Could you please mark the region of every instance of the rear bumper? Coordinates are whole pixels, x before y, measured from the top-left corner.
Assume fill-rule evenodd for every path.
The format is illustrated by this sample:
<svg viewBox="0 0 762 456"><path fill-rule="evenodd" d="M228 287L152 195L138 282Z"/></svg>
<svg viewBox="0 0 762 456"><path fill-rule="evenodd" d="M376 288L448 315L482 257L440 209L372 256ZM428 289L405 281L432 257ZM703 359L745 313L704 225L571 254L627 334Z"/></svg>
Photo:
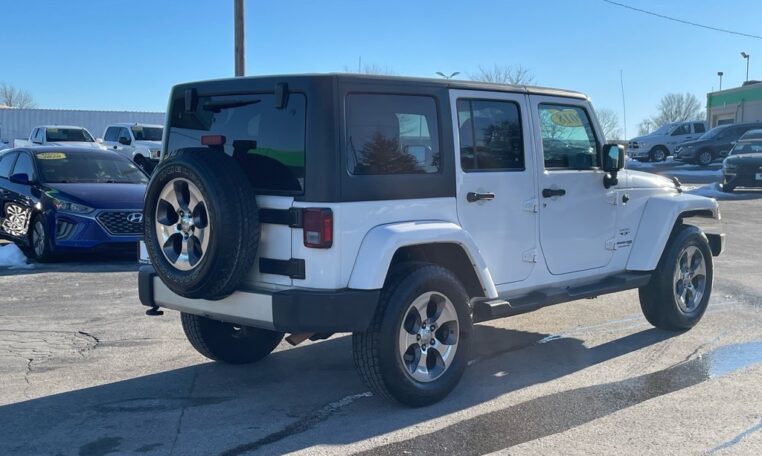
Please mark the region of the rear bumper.
<svg viewBox="0 0 762 456"><path fill-rule="evenodd" d="M203 316L222 321L290 333L308 332L323 333L364 331L370 326L380 294L380 290L359 290L349 289L327 290L289 289L284 291L246 290L237 291L223 299L214 301L199 299L189 299L173 293L161 280L151 266L144 266L139 270L138 280L140 301L144 306L165 308Z"/></svg>

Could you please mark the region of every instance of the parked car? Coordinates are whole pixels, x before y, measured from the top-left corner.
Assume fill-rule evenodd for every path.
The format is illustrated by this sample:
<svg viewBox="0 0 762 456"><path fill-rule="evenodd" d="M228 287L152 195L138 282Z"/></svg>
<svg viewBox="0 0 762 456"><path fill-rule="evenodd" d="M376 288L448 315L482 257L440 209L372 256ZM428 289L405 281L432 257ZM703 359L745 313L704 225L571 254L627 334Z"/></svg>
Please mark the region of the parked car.
<svg viewBox="0 0 762 456"><path fill-rule="evenodd" d="M736 143L723 162L723 182L722 189L726 192L733 192L736 187L762 187L762 130L750 130L743 135Z"/></svg>
<svg viewBox="0 0 762 456"><path fill-rule="evenodd" d="M0 153L0 206L4 210L0 216L0 237L16 242L38 261L49 261L55 254L100 248L105 250L124 249L135 251L142 232L142 210L144 191L148 179L145 173L130 161L112 152L78 148L46 147L9 149Z"/></svg>
<svg viewBox="0 0 762 456"><path fill-rule="evenodd" d="M741 124L730 124L718 126L711 129L695 141L689 141L682 144L677 148L674 160L706 166L716 160L725 157L733 147L737 140L749 130L758 129L762 128L762 123L743 123Z"/></svg>
<svg viewBox="0 0 762 456"><path fill-rule="evenodd" d="M681 122L666 124L650 134L634 138L628 142L626 150L627 155L634 159L641 161L648 161L657 162L664 161L668 155L673 155L676 147L681 143L700 137L706 130L706 126L705 122L699 121L686 121Z"/></svg>
<svg viewBox="0 0 762 456"><path fill-rule="evenodd" d="M14 140L14 147L53 146L69 146L102 150L106 148L98 143L90 132L86 128L75 126L67 126L50 125L35 127L31 132L28 140Z"/></svg>
<svg viewBox="0 0 762 456"><path fill-rule="evenodd" d="M139 271L139 296L149 315L159 315L161 308L179 310L185 334L195 349L212 360L244 364L262 359L290 332L289 342L324 339L337 332L352 332L355 365L374 394L419 407L442 399L456 386L468 363L473 323L527 312L558 303L638 288L643 315L655 327L682 331L698 323L707 307L714 279L712 257L722 253L723 235L707 234L687 222L694 216L719 218L718 201L685 193L671 179L624 169L624 147L606 143L587 96L571 91L470 82L359 75L309 75L242 78L183 84L172 89L162 158L147 189L144 209L146 250L151 263Z"/></svg>
<svg viewBox="0 0 762 456"><path fill-rule="evenodd" d="M135 123L121 123L117 124L109 125L104 132L103 143L107 148L116 151L125 157L133 161L150 174L156 164L159 160L161 148L161 144L163 129L162 125L155 125Z"/></svg>

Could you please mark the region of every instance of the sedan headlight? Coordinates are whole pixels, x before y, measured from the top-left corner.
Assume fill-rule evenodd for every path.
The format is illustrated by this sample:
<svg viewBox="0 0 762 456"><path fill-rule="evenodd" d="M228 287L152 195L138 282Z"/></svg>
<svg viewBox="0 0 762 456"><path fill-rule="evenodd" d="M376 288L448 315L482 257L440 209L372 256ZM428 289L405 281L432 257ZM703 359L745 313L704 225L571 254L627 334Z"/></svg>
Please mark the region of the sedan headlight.
<svg viewBox="0 0 762 456"><path fill-rule="evenodd" d="M90 207L80 204L62 200L56 199L54 201L54 205L58 210L68 212L79 214L86 214L94 211L94 209Z"/></svg>

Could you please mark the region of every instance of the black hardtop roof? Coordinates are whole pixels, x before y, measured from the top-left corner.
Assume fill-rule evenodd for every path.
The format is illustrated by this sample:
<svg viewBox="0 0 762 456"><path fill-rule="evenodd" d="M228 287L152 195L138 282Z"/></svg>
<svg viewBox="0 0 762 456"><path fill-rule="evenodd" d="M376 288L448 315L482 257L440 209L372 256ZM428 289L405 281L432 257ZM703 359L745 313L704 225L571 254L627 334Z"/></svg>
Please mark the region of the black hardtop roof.
<svg viewBox="0 0 762 456"><path fill-rule="evenodd" d="M553 88L519 85L499 84L474 81L448 79L382 75L370 75L347 73L327 73L323 74L295 74L255 76L198 81L179 84L174 89L213 85L224 86L229 83L239 84L248 80L259 82L270 80L274 83L294 81L307 82L311 80L330 79L343 82L368 83L398 85L419 85L429 87L438 87L450 89L493 91L515 93L524 93L536 95L556 96L580 99L588 99L585 94L574 91Z"/></svg>

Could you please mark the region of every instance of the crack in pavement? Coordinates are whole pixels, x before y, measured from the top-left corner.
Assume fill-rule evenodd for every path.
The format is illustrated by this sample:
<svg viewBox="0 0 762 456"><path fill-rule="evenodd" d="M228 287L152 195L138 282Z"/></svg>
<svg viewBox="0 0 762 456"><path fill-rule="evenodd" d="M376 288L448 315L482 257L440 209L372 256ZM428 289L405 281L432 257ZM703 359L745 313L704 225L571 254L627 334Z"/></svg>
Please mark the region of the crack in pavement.
<svg viewBox="0 0 762 456"><path fill-rule="evenodd" d="M24 396L28 399L32 399L29 395L29 390L31 387L31 383L29 377L32 371L32 364L34 360L33 358L28 358L27 360L26 371L24 375L24 379L27 385L26 386L23 391Z"/></svg>
<svg viewBox="0 0 762 456"><path fill-rule="evenodd" d="M171 456L174 452L177 443L182 430L182 424L185 413L188 407L187 405L184 405L181 410L177 425L175 434L169 454ZM193 393L198 376L198 369L194 369L193 375L187 396L187 398L191 398Z"/></svg>
<svg viewBox="0 0 762 456"><path fill-rule="evenodd" d="M373 396L371 392L364 392L358 394L350 395L328 404L308 415L286 426L280 430L265 436L255 441L239 445L230 449L221 452L219 456L235 456L254 451L262 447L307 431L322 422L326 420L340 409L348 406L360 399Z"/></svg>

